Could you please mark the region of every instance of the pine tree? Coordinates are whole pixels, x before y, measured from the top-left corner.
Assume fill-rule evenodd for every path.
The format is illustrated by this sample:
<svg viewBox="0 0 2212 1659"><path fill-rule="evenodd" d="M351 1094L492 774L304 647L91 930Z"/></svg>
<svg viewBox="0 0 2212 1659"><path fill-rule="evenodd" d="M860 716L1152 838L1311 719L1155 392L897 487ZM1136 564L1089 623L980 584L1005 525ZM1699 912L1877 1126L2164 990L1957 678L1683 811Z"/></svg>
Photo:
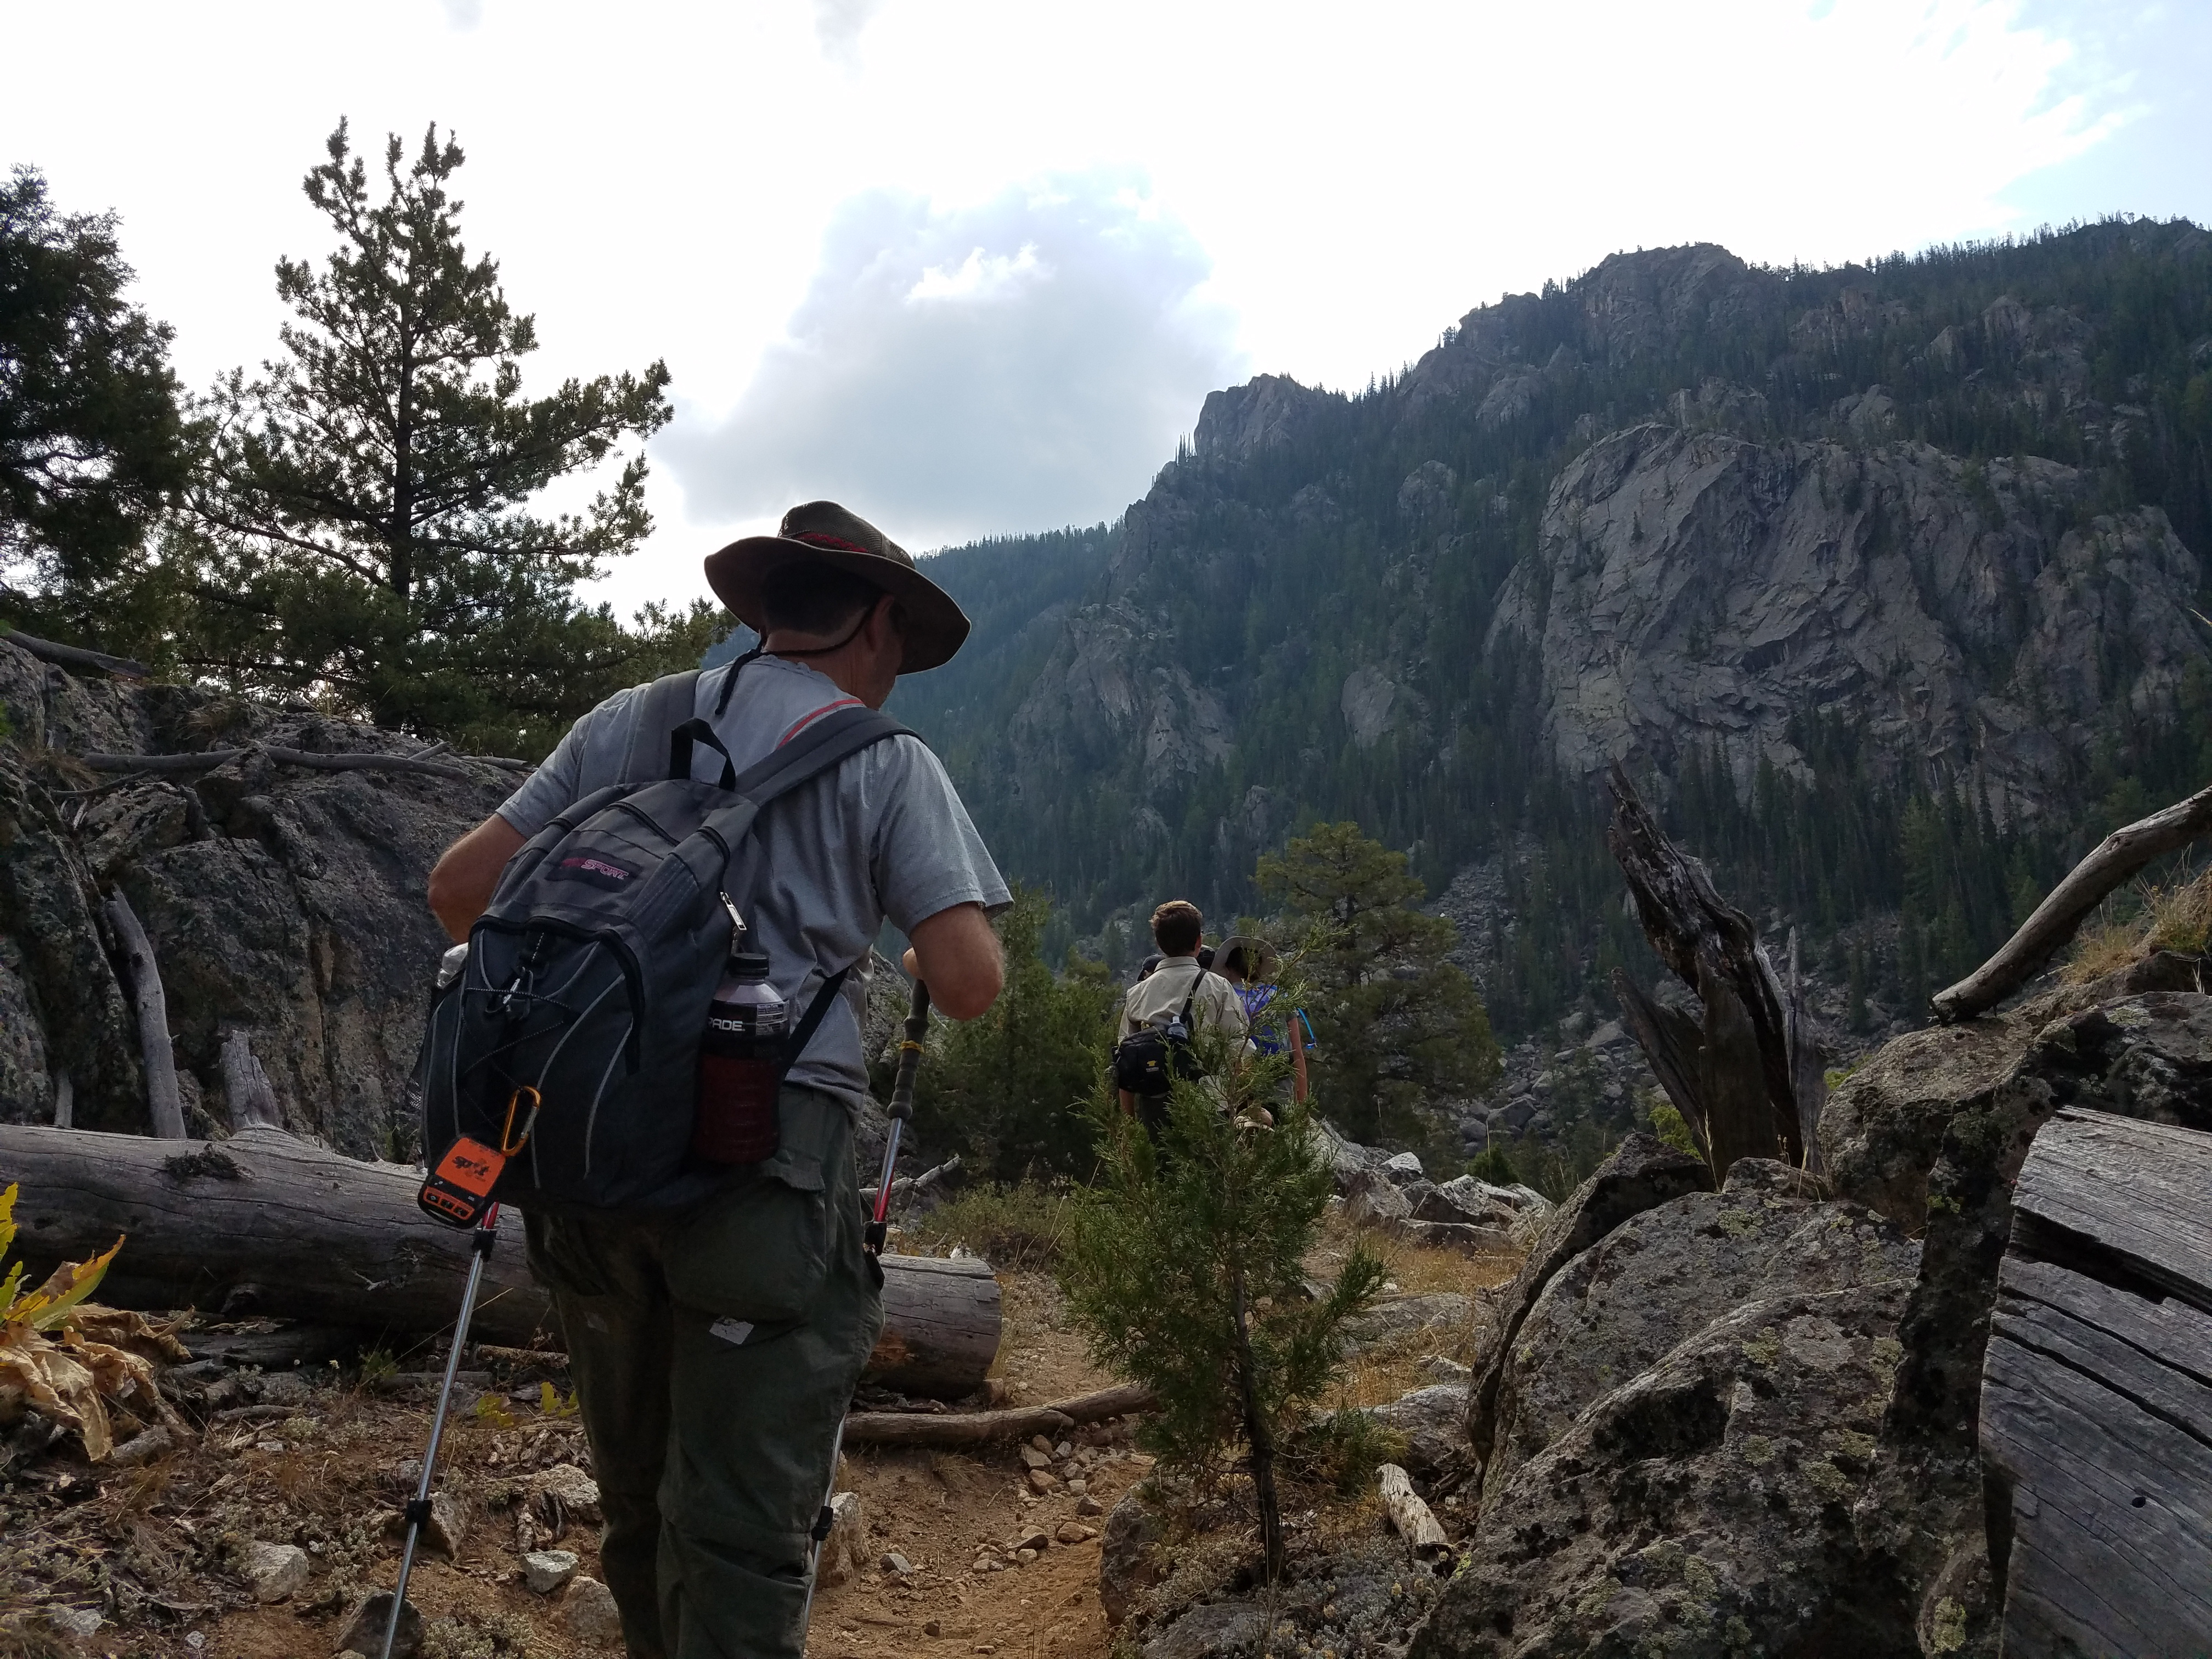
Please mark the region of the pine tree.
<svg viewBox="0 0 2212 1659"><path fill-rule="evenodd" d="M191 668L249 690L304 691L384 723L537 753L609 690L698 659L716 626L703 601L679 617L648 606L626 632L606 606L583 607L574 592L648 532L641 453L581 513L547 519L531 505L545 488L651 434L668 419L666 368L566 383L543 398L523 396L520 361L538 346L534 320L509 308L494 259L465 252L450 185L465 156L432 126L410 164L397 136L387 141L380 202L341 121L304 189L339 241L326 264L280 260L276 288L295 316L280 332L284 353L251 382L235 371L216 388L212 465L191 500L197 525L170 551L191 606L179 652Z"/></svg>
<svg viewBox="0 0 2212 1659"><path fill-rule="evenodd" d="M1407 871L1406 856L1364 836L1355 823L1324 823L1258 862L1257 884L1281 901L1292 923L1308 935L1301 964L1314 989L1310 1009L1319 1047L1311 1066L1316 1101L1349 1135L1366 1142L1389 1133L1403 1139L1425 1139L1425 1117L1435 1103L1478 1093L1498 1075L1501 1058L1483 1006L1465 974L1446 958L1457 937L1453 924L1412 908L1424 889ZM1521 914L1540 915L1540 899ZM1524 927L1516 943L1526 947L1531 933ZM1543 890L1540 864L1532 891Z"/></svg>
<svg viewBox="0 0 2212 1659"><path fill-rule="evenodd" d="M1386 1268L1363 1244L1354 1244L1328 1294L1308 1301L1304 1269L1333 1185L1305 1107L1280 1103L1273 1127L1256 1127L1244 1108L1272 1098L1285 1063L1278 1058L1224 1072L1227 1097L1186 1081L1175 1084L1159 1147L1103 1093L1097 1102L1103 1171L1097 1185L1080 1191L1061 1261L1062 1282L1095 1358L1112 1370L1151 1387L1161 1403L1138 1433L1172 1471L1205 1483L1240 1446L1252 1480L1268 1579L1280 1577L1285 1554L1275 1478L1278 1458L1341 1370L1338 1332L1380 1291Z"/></svg>
<svg viewBox="0 0 2212 1659"><path fill-rule="evenodd" d="M1013 906L995 921L1006 961L1006 985L990 1010L975 1020L951 1024L940 1050L919 1073L915 1126L927 1146L959 1152L978 1172L1005 1182L1040 1174L1084 1175L1091 1168L1093 1133L1084 1108L1103 1071L1115 990L1103 966L1070 957L1065 975L1056 975L1042 957L1039 943L1053 921L1050 901L1040 890L1016 886Z"/></svg>
<svg viewBox="0 0 2212 1659"><path fill-rule="evenodd" d="M22 167L0 183L0 611L30 631L122 651L140 648L130 620L130 583L145 530L185 476L191 447L167 356L173 331L121 297L132 275L120 256L114 215L57 216L40 173Z"/></svg>

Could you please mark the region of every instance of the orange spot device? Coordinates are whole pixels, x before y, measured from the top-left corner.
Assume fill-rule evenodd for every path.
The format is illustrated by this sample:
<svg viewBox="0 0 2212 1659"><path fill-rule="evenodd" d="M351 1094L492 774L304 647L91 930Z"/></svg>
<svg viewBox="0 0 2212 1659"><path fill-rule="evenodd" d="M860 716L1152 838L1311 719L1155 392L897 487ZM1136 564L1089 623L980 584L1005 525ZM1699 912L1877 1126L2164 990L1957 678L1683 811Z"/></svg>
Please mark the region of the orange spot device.
<svg viewBox="0 0 2212 1659"><path fill-rule="evenodd" d="M418 1194L418 1206L434 1219L456 1227L474 1227L490 1204L490 1193L507 1162L506 1155L471 1138L463 1137L451 1146L434 1170L427 1176Z"/></svg>
<svg viewBox="0 0 2212 1659"><path fill-rule="evenodd" d="M425 1180L418 1194L418 1206L437 1221L457 1227L477 1227L492 1205L491 1193L509 1157L522 1149L532 1128L540 1103L538 1090L526 1086L516 1090L509 1103L498 1149L463 1135L451 1146ZM514 1132L515 1115L527 1096L527 1115L519 1136Z"/></svg>

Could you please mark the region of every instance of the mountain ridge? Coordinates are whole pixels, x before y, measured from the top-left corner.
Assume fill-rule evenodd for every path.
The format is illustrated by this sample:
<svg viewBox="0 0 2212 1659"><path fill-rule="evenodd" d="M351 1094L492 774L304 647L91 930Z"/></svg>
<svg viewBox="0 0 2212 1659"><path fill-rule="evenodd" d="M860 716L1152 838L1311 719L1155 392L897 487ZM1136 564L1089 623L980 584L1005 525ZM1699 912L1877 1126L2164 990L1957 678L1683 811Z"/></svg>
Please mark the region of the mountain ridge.
<svg viewBox="0 0 2212 1659"><path fill-rule="evenodd" d="M1433 890L1506 844L1540 846L1550 918L1514 911L1508 930L1539 929L1557 986L1514 1018L1540 1022L1587 995L1592 970L1634 949L1602 852L1589 775L1622 757L1748 903L1830 936L1924 888L1941 941L1879 964L1897 1003L2009 926L2013 890L2049 875L2088 832L2079 803L2150 797L2194 774L2206 757L2176 729L2212 696L2198 625L2212 497L2212 238L2186 222L2112 221L2007 245L1945 249L1824 271L1760 269L1709 244L1613 256L1576 280L1474 309L1406 370L1352 396L1267 374L1207 396L1189 444L1115 526L946 551L932 564L955 594L995 608L963 679L901 688L894 708L937 743L1011 873L1051 886L1079 932L1109 954L1155 897L1180 890L1218 914L1253 908L1252 862L1304 822L1349 816L1412 855ZM1784 847L1794 825L1841 812L1832 886L1826 902ZM1910 813L1939 824L1908 857Z"/></svg>

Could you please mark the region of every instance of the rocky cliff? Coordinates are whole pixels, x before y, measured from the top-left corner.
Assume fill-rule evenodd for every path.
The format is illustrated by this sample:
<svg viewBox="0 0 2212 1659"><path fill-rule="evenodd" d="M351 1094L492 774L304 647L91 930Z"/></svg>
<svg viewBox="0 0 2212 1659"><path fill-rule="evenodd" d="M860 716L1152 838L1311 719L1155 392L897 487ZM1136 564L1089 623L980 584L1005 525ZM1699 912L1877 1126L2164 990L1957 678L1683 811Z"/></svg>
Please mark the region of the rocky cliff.
<svg viewBox="0 0 2212 1659"><path fill-rule="evenodd" d="M1191 444L1112 532L1036 552L1033 576L1009 544L993 544L988 574L949 557L945 577L1000 618L977 637L1005 682L988 698L903 692L1014 874L1050 884L1086 934L1177 890L1219 912L1253 908L1252 862L1302 821L1349 817L1412 855L1436 893L1486 860L1535 849L1545 913L1510 892L1480 924L1528 992L1500 1024L1525 1032L1573 1007L1614 928L1588 782L1611 759L1626 759L1729 887L1770 921L1827 939L1899 905L1908 881L1900 821L1913 799L1980 817L1987 845L1946 859L1927 915L1958 902L1950 955L1970 954L2010 927L2006 885L2049 878L2094 829L2078 809L2085 793L2159 800L2194 782L2198 745L2171 736L2211 700L2202 560L2212 507L2212 240L2191 225L2113 222L2010 246L1949 250L1825 272L1755 268L1710 245L1614 256L1580 278L1472 311L1415 365L1353 397L1268 375L1208 397ZM1814 875L1786 872L1778 819L1723 847L1719 794L1755 815L1762 773L1865 814L1848 829L1870 851L1816 912ZM1893 1005L1916 1002L1945 954L1855 944Z"/></svg>
<svg viewBox="0 0 2212 1659"><path fill-rule="evenodd" d="M447 941L422 901L424 878L440 851L503 799L517 775L480 761L453 762L457 777L317 771L279 764L260 751L217 767L167 775L94 774L77 758L86 754L178 754L267 744L312 751L406 754L422 747L391 732L189 690L75 677L0 641L0 703L13 737L0 746L0 1121L50 1122L65 1078L77 1127L144 1133L149 1125L140 1058L102 897L120 891L143 922L160 966L188 1122L196 1134L228 1123L221 1084L220 1045L229 1028L246 1030L292 1127L357 1157L413 1153L407 1093L430 976Z"/></svg>
<svg viewBox="0 0 2212 1659"><path fill-rule="evenodd" d="M2060 799L2094 743L2130 717L2176 708L2185 669L2205 657L2204 629L2189 615L2204 573L2158 507L2101 514L2094 473L2033 456L1975 465L1923 443L1762 442L1656 422L1606 437L1565 466L1552 489L1534 550L1509 577L1486 644L1493 653L1512 641L1533 653L1544 735L1562 769L1581 777L1623 759L1671 773L1684 753L1712 747L1747 780L1762 762L1808 780L1812 767L1794 729L1808 715L1849 724L1901 771L1973 786L1999 819L2037 813Z"/></svg>

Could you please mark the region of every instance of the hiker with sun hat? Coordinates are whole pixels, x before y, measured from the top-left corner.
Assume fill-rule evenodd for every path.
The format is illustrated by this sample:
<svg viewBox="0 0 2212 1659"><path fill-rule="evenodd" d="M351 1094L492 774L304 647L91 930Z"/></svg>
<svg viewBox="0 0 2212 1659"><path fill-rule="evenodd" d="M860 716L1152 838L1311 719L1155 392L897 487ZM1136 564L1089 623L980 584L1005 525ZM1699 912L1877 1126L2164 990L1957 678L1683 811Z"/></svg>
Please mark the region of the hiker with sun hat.
<svg viewBox="0 0 2212 1659"><path fill-rule="evenodd" d="M708 1196L676 1209L533 1211L524 1202L532 1267L555 1293L605 1516L600 1556L632 1659L801 1655L814 1525L830 1482L841 1422L881 1326L880 1268L866 1251L853 1139L867 1088L859 975L886 919L912 941L903 963L950 1018L975 1018L996 999L1004 969L989 917L1008 906L1010 893L939 760L917 737L899 731L860 749L762 809L756 830L763 870L743 924L790 1006L826 1009L775 1093L771 1155L728 1168ZM957 605L879 530L835 502L794 507L773 535L744 537L707 558L709 586L759 643L729 665L621 691L585 715L496 813L449 848L430 878L429 904L455 939L467 939L516 849L595 790L667 775L675 729L703 721L723 751L685 741L699 781L743 774L841 709L882 708L898 676L940 665L958 650L970 626Z"/></svg>

